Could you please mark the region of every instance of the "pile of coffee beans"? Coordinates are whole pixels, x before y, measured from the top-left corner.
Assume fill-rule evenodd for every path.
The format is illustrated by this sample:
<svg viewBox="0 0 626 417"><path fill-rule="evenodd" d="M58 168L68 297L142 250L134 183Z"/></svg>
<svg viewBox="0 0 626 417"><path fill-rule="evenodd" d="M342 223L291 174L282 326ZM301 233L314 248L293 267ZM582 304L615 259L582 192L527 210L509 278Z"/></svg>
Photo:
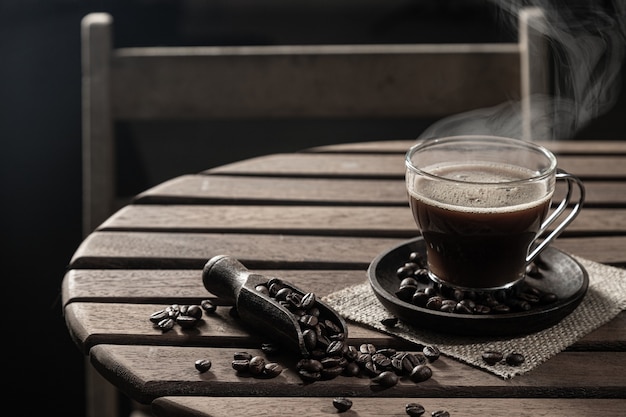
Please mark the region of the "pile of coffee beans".
<svg viewBox="0 0 626 417"><path fill-rule="evenodd" d="M195 327L202 316L203 312L202 308L198 305L187 305L171 304L164 309L156 311L150 315L149 320L156 326L163 331L169 331L177 324L182 328L190 328Z"/></svg>
<svg viewBox="0 0 626 417"><path fill-rule="evenodd" d="M542 291L530 285L525 281L509 289L503 290L476 292L478 291L464 291L435 283L429 278L426 263L422 254L418 252L412 252L406 262L397 268L396 275L400 281L395 294L401 300L423 308L449 313L486 315L528 311L534 308L556 302L558 298L555 294ZM541 275L540 270L532 263L528 270L528 274L536 278Z"/></svg>
<svg viewBox="0 0 626 417"><path fill-rule="evenodd" d="M407 352L398 352L394 349L377 349L373 344L365 343L357 347L347 343L346 334L335 316L324 316L325 309L320 309L315 294L311 293L300 294L279 278L270 278L267 283L258 285L255 289L268 295L290 311L300 326L307 354L296 365L298 374L306 382L332 379L340 375L349 376L363 376L370 377L374 383L387 387L396 385L400 376L408 376L413 382L422 382L432 377L432 370L427 364L439 358L439 350L433 346L429 346L426 352L413 353Z"/></svg>
<svg viewBox="0 0 626 417"><path fill-rule="evenodd" d="M258 355L254 356L247 352L238 352L234 354L231 364L232 368L239 374L247 374L256 377L273 378L281 374L283 370L282 366L275 362L268 361L263 357Z"/></svg>
<svg viewBox="0 0 626 417"><path fill-rule="evenodd" d="M308 356L320 358L326 356L335 356L345 348L346 335L342 325L332 314L325 314L326 309L320 309L316 295L310 292L302 294L294 289L278 278L271 278L264 284L260 284L254 289L269 296L292 313L300 328Z"/></svg>

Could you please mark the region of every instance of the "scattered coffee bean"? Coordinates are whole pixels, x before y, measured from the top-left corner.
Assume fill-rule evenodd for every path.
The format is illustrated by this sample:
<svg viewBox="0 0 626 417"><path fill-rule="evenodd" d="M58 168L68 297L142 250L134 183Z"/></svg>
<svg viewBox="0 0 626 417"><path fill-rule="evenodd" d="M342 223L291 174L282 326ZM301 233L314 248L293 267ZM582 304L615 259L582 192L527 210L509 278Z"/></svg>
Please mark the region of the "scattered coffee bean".
<svg viewBox="0 0 626 417"><path fill-rule="evenodd" d="M263 370L263 374L271 378L275 377L281 374L283 370L282 365L281 367L278 363L270 362L271 363L266 363Z"/></svg>
<svg viewBox="0 0 626 417"><path fill-rule="evenodd" d="M207 299L203 300L202 300L200 305L203 310L207 313L212 313L216 312L217 308L217 307L211 300Z"/></svg>
<svg viewBox="0 0 626 417"><path fill-rule="evenodd" d="M490 350L489 350L482 353L482 357L483 361L489 365L494 365L501 361L503 359L503 355L501 352Z"/></svg>
<svg viewBox="0 0 626 417"><path fill-rule="evenodd" d="M421 404L417 403L407 403L405 407L406 414L410 416L411 417L417 417L421 416L425 413L425 409Z"/></svg>
<svg viewBox="0 0 626 417"><path fill-rule="evenodd" d="M347 411L352 407L353 403L351 400L345 397L337 397L333 399L333 405L339 412L343 412Z"/></svg>
<svg viewBox="0 0 626 417"><path fill-rule="evenodd" d="M433 362L437 360L440 356L440 351L436 346L430 345L428 345L423 348L423 354L425 355L429 362Z"/></svg>
<svg viewBox="0 0 626 417"><path fill-rule="evenodd" d="M212 364L211 360L205 359L200 359L195 361L195 367L198 371L202 373L207 371L211 368Z"/></svg>
<svg viewBox="0 0 626 417"><path fill-rule="evenodd" d="M433 411L431 414L432 417L450 417L450 413L448 411L442 410L436 410L438 411Z"/></svg>
<svg viewBox="0 0 626 417"><path fill-rule="evenodd" d="M415 382L422 382L428 380L432 375L432 370L429 366L425 365L416 365L411 372L410 379Z"/></svg>
<svg viewBox="0 0 626 417"><path fill-rule="evenodd" d="M394 317L390 317L380 320L381 324L387 327L395 327L398 323L398 318Z"/></svg>
<svg viewBox="0 0 626 417"><path fill-rule="evenodd" d="M511 366L518 366L525 362L525 358L522 354L518 353L510 353L506 355L505 359L506 363L510 365Z"/></svg>
<svg viewBox="0 0 626 417"><path fill-rule="evenodd" d="M148 319L164 332L170 330L177 324L184 329L195 327L202 317L202 311L200 307L196 305L187 305L171 304L165 308L152 313Z"/></svg>
<svg viewBox="0 0 626 417"><path fill-rule="evenodd" d="M399 378L394 372L390 371L383 371L372 379L372 381L384 387L391 387L397 384Z"/></svg>

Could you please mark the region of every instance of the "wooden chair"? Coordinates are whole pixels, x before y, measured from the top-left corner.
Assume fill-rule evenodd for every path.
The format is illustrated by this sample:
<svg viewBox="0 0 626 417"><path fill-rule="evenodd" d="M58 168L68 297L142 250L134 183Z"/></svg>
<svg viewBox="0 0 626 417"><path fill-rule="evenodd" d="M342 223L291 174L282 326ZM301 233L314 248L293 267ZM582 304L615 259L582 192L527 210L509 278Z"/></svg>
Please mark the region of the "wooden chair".
<svg viewBox="0 0 626 417"><path fill-rule="evenodd" d="M546 92L548 87L548 64L545 58L545 44L535 26L543 17L538 9L523 10L520 19L519 41L515 43L460 44L420 44L261 46L155 47L115 48L112 41L113 18L105 13L88 14L82 19L83 161L83 229L86 236L122 205L116 191L116 122L135 120L201 120L343 118L370 120L399 118L436 119L474 109L489 107L512 100L528 100L532 94ZM88 415L115 415L116 403L110 388L88 367Z"/></svg>

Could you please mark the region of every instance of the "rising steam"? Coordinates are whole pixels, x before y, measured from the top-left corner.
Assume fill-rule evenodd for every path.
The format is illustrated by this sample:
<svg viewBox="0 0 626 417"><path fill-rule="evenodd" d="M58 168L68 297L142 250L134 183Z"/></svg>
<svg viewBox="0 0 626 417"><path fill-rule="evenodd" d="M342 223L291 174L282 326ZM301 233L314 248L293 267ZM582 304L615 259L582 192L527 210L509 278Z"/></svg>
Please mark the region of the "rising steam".
<svg viewBox="0 0 626 417"><path fill-rule="evenodd" d="M493 0L499 7L500 21L504 27L517 33L519 11L523 7L539 7L545 16L544 22L533 29L542 33L548 41L551 59L552 75L549 94L537 94L530 97L530 121L532 128L528 139L568 139L591 121L612 108L620 94L621 69L626 51L626 0ZM478 109L445 118L435 123L423 132L421 139L449 135L473 133L523 138L529 134L524 132L522 102L508 102L492 108Z"/></svg>

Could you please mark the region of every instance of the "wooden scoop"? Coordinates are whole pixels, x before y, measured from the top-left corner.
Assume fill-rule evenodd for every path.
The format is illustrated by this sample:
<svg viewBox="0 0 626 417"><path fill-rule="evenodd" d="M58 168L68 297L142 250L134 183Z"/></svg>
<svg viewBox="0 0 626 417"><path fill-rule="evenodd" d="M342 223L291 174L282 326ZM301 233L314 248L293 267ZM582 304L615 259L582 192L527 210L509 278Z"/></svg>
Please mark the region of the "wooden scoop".
<svg viewBox="0 0 626 417"><path fill-rule="evenodd" d="M257 286L266 286L270 281L270 277L252 273L236 259L227 255L217 255L210 259L204 266L202 276L204 287L213 294L226 300L233 302L239 316L247 326L271 337L274 341L295 351L305 358L309 357L311 353L304 342L303 331L296 315L274 298L264 292L258 290ZM316 298L315 305L320 311L319 318L331 321L339 327L347 340L348 334L347 325L343 318L329 306ZM302 296L308 293L281 279L281 285Z"/></svg>

